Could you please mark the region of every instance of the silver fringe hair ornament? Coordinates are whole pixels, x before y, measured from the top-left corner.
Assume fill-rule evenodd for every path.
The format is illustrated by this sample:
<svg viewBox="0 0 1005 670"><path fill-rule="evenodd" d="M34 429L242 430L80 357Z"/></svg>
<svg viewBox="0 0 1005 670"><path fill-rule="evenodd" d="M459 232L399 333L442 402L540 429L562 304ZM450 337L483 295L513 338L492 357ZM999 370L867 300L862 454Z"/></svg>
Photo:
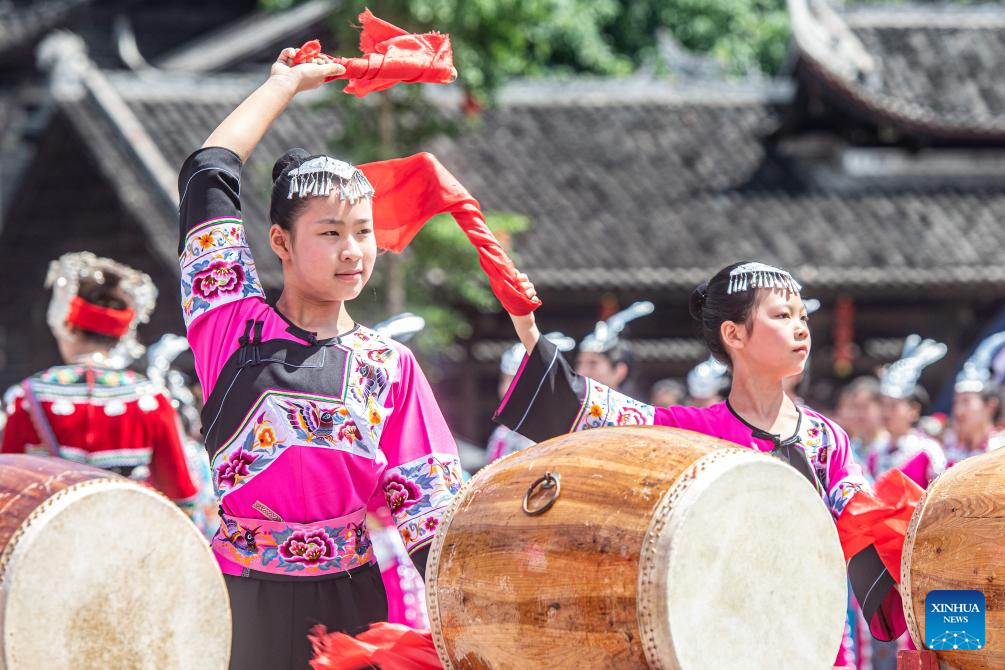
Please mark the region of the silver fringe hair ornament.
<svg viewBox="0 0 1005 670"><path fill-rule="evenodd" d="M719 394L728 386L729 371L727 366L711 356L706 360L700 363L687 374L687 387L688 395L693 398L710 398Z"/></svg>
<svg viewBox="0 0 1005 670"><path fill-rule="evenodd" d="M969 392L980 393L996 386L992 366L997 354L1005 347L1005 331L991 335L981 342L970 357L964 364L955 381L954 390L957 394Z"/></svg>
<svg viewBox="0 0 1005 670"><path fill-rule="evenodd" d="M361 199L372 197L375 191L363 172L351 164L326 156L319 156L308 159L287 173L290 181L288 199L315 196L328 197L334 189L338 189L339 198L352 204Z"/></svg>
<svg viewBox="0 0 1005 670"><path fill-rule="evenodd" d="M518 342L506 350L501 357L500 362L500 372L505 375L511 376L515 376L519 370L522 361L525 354L525 349L522 343ZM565 352L575 349L576 343L574 339L558 331L554 331L543 336L554 344L560 351Z"/></svg>
<svg viewBox="0 0 1005 670"><path fill-rule="evenodd" d="M898 399L910 399L914 393L920 377L924 368L942 359L947 353L946 345L931 339L922 339L918 334L911 334L906 338L900 359L886 367L881 374L880 387L880 393L885 396Z"/></svg>
<svg viewBox="0 0 1005 670"><path fill-rule="evenodd" d="M113 348L109 355L109 362L114 366L125 367L142 355L146 349L136 340L136 329L139 324L147 323L156 303L157 289L148 275L111 259L99 257L89 252L74 252L65 254L50 263L45 283L45 288L51 288L53 292L47 311L47 322L54 335L59 339L72 340L73 336L65 326L71 300L77 295L81 280L91 280L99 284L104 284L106 271L120 276L119 288L123 293L128 304L135 312L135 316L127 332Z"/></svg>
<svg viewBox="0 0 1005 670"><path fill-rule="evenodd" d="M757 288L774 289L784 289L793 293L799 293L802 289L801 285L794 279L790 273L784 270L758 262L752 262L738 266L730 272L727 294L737 293Z"/></svg>
<svg viewBox="0 0 1005 670"><path fill-rule="evenodd" d="M605 353L613 349L619 343L619 336L629 322L652 313L654 309L653 303L649 301L637 301L627 308L613 315L606 320L596 324L594 331L585 337L580 344L580 351L598 353Z"/></svg>
<svg viewBox="0 0 1005 670"><path fill-rule="evenodd" d="M404 312L379 323L372 328L383 336L402 342L406 342L425 328L426 322L424 318L409 312Z"/></svg>

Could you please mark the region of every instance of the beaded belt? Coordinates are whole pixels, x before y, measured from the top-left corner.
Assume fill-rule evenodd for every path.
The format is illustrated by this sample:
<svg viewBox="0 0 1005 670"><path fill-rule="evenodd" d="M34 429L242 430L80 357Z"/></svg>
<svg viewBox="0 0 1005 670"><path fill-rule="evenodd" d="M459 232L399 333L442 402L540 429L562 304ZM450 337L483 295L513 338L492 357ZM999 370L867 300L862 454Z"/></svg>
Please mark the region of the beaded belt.
<svg viewBox="0 0 1005 670"><path fill-rule="evenodd" d="M238 517L221 512L222 524L212 541L212 549L221 556L250 570L289 576L318 576L334 574L371 563L374 559L372 545L366 526L366 510L364 508L345 516L306 524Z"/></svg>

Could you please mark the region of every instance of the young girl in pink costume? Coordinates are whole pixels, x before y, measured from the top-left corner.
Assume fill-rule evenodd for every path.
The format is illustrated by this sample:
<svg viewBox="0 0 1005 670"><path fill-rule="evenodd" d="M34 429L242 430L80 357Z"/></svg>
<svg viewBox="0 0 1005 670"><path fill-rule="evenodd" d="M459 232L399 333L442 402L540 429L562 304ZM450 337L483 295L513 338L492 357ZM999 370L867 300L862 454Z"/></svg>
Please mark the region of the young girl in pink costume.
<svg viewBox="0 0 1005 670"><path fill-rule="evenodd" d="M461 482L456 446L422 372L408 348L355 322L345 308L369 280L377 253L372 209L374 189L359 169L331 157L293 149L274 164L268 240L282 264L284 285L276 304L267 304L246 239L240 201L242 165L296 93L314 88L344 69L322 60L293 65L294 49L282 52L267 81L238 106L185 162L180 172L180 251L182 307L206 403L202 418L222 523L211 544L228 586L233 611L232 669L306 669L312 656L307 634L315 624L354 634L387 617L387 601L366 523L367 502L381 490L405 546L421 573L434 531Z"/></svg>
<svg viewBox="0 0 1005 670"><path fill-rule="evenodd" d="M846 433L824 415L796 404L784 393L783 381L802 372L810 350L811 338L799 285L788 272L758 262L733 263L694 290L690 302L691 315L701 324L703 338L714 357L731 368L733 380L727 400L707 407L655 407L630 398L575 372L552 344L540 337L532 315L512 318L519 337L528 353L497 413L496 420L537 442L559 434L596 427L645 424L678 427L710 435L771 454L791 464L812 483L837 520L855 494L869 487L861 469L853 460ZM848 568L852 584L876 633L884 636L904 630L895 615L899 600L894 583L871 546L852 557ZM850 665L846 641L836 660L837 666ZM523 282L528 295L536 295L529 280Z"/></svg>

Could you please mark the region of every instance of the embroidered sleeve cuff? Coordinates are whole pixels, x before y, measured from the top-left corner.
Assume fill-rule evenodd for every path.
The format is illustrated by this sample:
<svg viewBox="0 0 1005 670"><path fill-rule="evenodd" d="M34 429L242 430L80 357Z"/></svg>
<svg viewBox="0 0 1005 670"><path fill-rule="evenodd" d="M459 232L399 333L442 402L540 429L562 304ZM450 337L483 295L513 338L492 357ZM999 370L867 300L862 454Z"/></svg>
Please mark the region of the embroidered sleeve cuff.
<svg viewBox="0 0 1005 670"><path fill-rule="evenodd" d="M842 480L829 491L827 501L832 513L835 518L839 517L854 495L860 491L869 489L868 483L864 477L849 477Z"/></svg>
<svg viewBox="0 0 1005 670"><path fill-rule="evenodd" d="M239 219L220 219L207 222L193 229L187 237L181 258L181 288L183 315L187 327L200 315L224 304L252 297L264 298L264 292L259 282L255 266L244 235L243 227Z"/></svg>
<svg viewBox="0 0 1005 670"><path fill-rule="evenodd" d="M578 414L570 430L575 431L607 426L654 425L655 407L641 402L585 377L586 385L586 393Z"/></svg>
<svg viewBox="0 0 1005 670"><path fill-rule="evenodd" d="M383 488L393 520L410 555L428 545L454 497L459 490L462 482L460 463L456 455L435 453L423 456L407 463L387 470L383 478Z"/></svg>

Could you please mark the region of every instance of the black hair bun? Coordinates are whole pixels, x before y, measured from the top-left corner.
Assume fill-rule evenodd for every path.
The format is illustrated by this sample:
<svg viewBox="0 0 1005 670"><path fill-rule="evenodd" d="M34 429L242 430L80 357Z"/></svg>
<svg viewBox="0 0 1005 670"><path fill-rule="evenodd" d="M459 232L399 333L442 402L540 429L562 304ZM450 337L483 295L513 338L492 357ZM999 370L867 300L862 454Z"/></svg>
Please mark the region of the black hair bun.
<svg viewBox="0 0 1005 670"><path fill-rule="evenodd" d="M698 285L692 292L689 298L689 312L693 319L700 321L702 317L702 312L706 299L708 287L708 282L706 281Z"/></svg>
<svg viewBox="0 0 1005 670"><path fill-rule="evenodd" d="M310 158L310 154L305 149L299 148L293 148L289 150L275 162L272 173L272 179L274 183L278 180L285 170L293 166L297 166Z"/></svg>

